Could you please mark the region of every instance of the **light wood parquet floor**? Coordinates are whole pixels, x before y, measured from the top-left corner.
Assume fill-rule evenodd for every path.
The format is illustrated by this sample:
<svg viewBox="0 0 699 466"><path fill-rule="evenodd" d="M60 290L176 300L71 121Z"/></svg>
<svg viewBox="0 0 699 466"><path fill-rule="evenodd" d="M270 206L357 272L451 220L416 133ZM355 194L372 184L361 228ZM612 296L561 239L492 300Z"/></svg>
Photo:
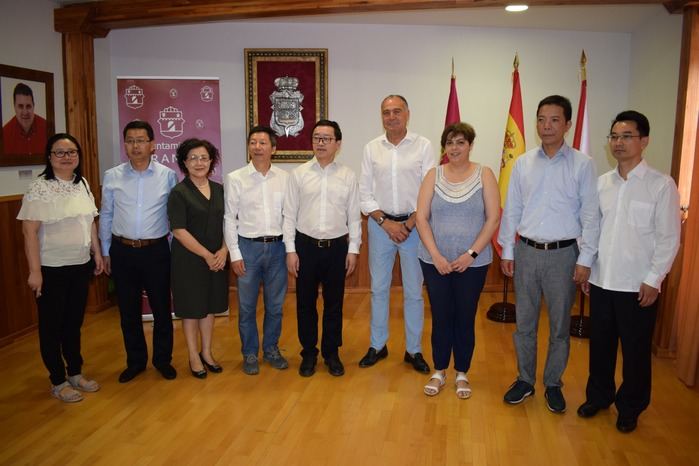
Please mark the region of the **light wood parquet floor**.
<svg viewBox="0 0 699 466"><path fill-rule="evenodd" d="M430 399L421 392L427 378L402 362L404 343L400 291L392 292L389 357L371 368L361 369L356 365L368 347L370 303L368 292L345 295L344 345L341 352L347 375L337 378L330 376L321 362L315 375L308 379L298 376L300 360L295 321L295 295L287 296L281 346L292 367L281 372L262 364L259 376L243 375L236 315L216 318L214 352L225 372L211 375L204 381L190 376L180 325L177 321L173 363L179 372L176 381L165 381L152 367L128 384L118 384L117 378L124 365L124 355L117 309L86 317L83 333L84 372L101 383L102 391L86 394L85 401L69 406L50 397L48 377L39 357L37 336L33 333L0 350L0 464L143 465L662 465L699 465L699 391L687 388L674 376L673 361L654 359L654 384L651 407L642 415L637 431L629 435L619 434L614 427L616 413L613 407L586 421L574 413L584 398L588 351L588 340L571 339L571 359L563 382L569 410L561 416L547 411L540 379L535 396L516 407L503 404L502 395L517 374L511 335L515 325L490 322L484 313L501 295L483 293L477 321L477 344L470 373L473 397L463 402L455 397L452 371L443 392ZM543 368L548 331L544 313L539 332L539 379ZM429 338L431 323L427 299L423 348L431 366ZM151 324L145 324L149 338Z"/></svg>

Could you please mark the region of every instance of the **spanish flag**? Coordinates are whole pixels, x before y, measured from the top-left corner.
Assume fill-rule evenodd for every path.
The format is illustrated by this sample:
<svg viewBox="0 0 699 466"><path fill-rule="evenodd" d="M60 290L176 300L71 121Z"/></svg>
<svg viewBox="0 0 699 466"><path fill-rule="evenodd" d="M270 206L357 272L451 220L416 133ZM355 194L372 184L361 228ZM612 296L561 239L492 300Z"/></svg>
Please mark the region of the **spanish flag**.
<svg viewBox="0 0 699 466"><path fill-rule="evenodd" d="M516 53L513 65L514 68L512 76L513 86L511 99L505 132L499 178L499 185L501 205L501 212L505 205L509 182L512 170L515 162L518 157L526 151L524 132L522 101L518 68L519 64L518 56ZM502 249L497 242L499 227L492 239L492 244L500 257L502 254Z"/></svg>

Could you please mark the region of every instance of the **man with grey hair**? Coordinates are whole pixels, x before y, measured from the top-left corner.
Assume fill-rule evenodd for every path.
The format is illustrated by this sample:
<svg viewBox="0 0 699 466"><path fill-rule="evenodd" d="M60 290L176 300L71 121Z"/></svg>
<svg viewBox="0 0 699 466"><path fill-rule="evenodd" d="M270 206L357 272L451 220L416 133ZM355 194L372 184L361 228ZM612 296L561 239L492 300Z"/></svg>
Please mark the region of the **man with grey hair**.
<svg viewBox="0 0 699 466"><path fill-rule="evenodd" d="M399 95L389 95L381 102L381 115L385 133L365 145L359 183L361 211L368 216L369 261L372 297L371 346L359 363L359 367L371 367L389 354L386 344L388 338L389 296L393 269L396 253L400 255L403 290L406 345L404 360L420 373L429 373L429 367L421 353L421 340L424 317L424 305L422 295L423 278L417 255L419 239L415 226L415 214L418 191L423 178L436 163L436 156L428 139L407 129L410 113L406 99Z"/></svg>

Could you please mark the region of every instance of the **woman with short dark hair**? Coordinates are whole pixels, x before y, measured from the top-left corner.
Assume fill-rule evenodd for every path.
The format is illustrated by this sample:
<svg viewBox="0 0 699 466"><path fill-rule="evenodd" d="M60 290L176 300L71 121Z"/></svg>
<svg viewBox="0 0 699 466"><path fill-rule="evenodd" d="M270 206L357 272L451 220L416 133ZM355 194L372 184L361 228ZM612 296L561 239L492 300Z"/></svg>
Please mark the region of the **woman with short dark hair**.
<svg viewBox="0 0 699 466"><path fill-rule="evenodd" d="M94 219L98 215L93 196L86 181L81 175L81 148L77 140L69 134L59 133L48 139L45 151L46 163L44 171L30 185L24 197L17 219L21 220L29 269L28 285L35 293L38 310L39 343L42 359L50 375L52 396L64 402L77 402L83 399L81 392L94 392L100 389L99 383L82 376L81 333L90 275L103 272L103 260Z"/></svg>

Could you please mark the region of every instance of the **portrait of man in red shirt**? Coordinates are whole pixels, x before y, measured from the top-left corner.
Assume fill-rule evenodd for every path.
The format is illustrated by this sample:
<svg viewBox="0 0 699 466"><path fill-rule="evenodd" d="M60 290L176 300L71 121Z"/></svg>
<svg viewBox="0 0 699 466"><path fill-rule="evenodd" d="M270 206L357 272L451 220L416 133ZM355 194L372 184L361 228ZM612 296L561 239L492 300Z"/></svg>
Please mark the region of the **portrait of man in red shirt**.
<svg viewBox="0 0 699 466"><path fill-rule="evenodd" d="M4 155L19 154L35 155L44 153L47 138L47 124L45 119L35 113L35 104L32 88L26 84L20 82L15 87L13 93L13 104L15 116L3 126L3 151Z"/></svg>

